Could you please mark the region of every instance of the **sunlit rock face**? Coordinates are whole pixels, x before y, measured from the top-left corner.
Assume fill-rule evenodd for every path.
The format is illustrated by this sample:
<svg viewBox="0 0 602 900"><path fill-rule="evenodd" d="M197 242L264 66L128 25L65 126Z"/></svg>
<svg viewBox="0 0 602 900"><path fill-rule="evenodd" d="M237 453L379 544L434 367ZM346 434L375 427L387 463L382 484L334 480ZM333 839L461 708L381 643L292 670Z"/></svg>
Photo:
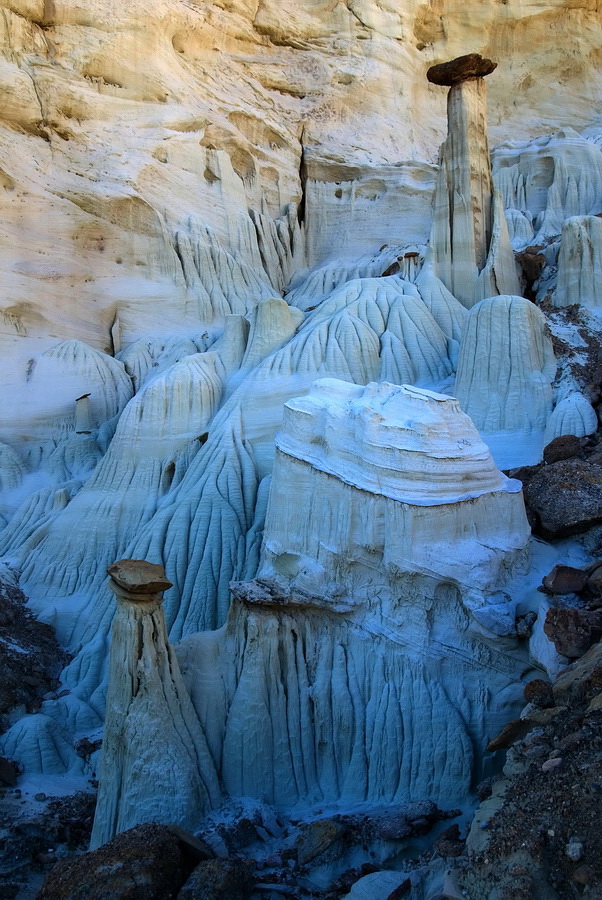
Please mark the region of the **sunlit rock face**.
<svg viewBox="0 0 602 900"><path fill-rule="evenodd" d="M59 340L75 338L111 352L141 337L177 331L190 335L227 315L247 312L257 301L284 289L292 272L342 256L349 260L388 243L426 242L430 229L429 205L435 179L438 148L444 136L444 91L424 81L431 64L471 51L496 58L499 64L489 86L492 143L557 130L562 109L577 130L589 125L602 82L596 55L601 41L599 14L592 4L555 0L529 7L516 0L504 4L398 3L367 0L337 3L284 0L180 3L173 0L127 3L127 8L101 0L58 0L49 7L37 0L4 0L0 25L0 209L3 228L0 243L2 356L7 362L10 401L2 405L2 427L30 421L21 411L20 396L29 361Z"/></svg>
<svg viewBox="0 0 602 900"><path fill-rule="evenodd" d="M496 468L488 449L454 399L427 391L382 383L364 388L330 380L317 381L309 396L286 403L282 431L276 436L276 456L259 574L271 577L282 575L294 586L313 592L342 593L352 602L369 602L369 578L364 591L354 584L357 568L371 560L376 569L392 567L397 571L422 572L453 579L474 589L491 589L499 577L499 564L505 553L525 546L529 530L525 520L519 483L505 478ZM491 506L498 505L505 522L502 538L498 519ZM371 501L374 508L370 512L365 508Z"/></svg>
<svg viewBox="0 0 602 900"><path fill-rule="evenodd" d="M236 602L225 629L215 634L191 636L178 645L185 679L229 793L261 796L283 805L342 800L390 801L428 796L453 802L461 797L475 771L482 771L481 738L518 698L524 664L514 640L514 603L500 586L525 563L529 532L519 483L503 477L457 400L424 390L383 384L362 387L328 379L317 382L307 396L287 402L272 481L258 581L234 586Z"/></svg>

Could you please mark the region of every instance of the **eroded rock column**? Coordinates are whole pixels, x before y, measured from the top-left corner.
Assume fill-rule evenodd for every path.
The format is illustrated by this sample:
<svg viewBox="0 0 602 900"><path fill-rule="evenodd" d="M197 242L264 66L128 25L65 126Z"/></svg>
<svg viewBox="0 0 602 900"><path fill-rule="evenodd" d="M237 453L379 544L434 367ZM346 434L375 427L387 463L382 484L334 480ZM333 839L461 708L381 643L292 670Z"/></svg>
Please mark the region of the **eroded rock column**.
<svg viewBox="0 0 602 900"><path fill-rule="evenodd" d="M435 194L433 223L430 240L430 257L437 275L454 295L468 308L485 297L503 293L520 294L517 274L500 197L494 194L487 133L485 76L493 72L497 64L475 53L429 68L426 78L432 83L449 87L447 106L448 136L441 149L440 168Z"/></svg>
<svg viewBox="0 0 602 900"><path fill-rule="evenodd" d="M98 847L122 831L146 822L174 823L192 830L202 817L221 798L217 775L196 713L184 686L176 657L168 641L162 605L162 592L171 586L162 567L142 560L120 560L109 567L110 587L117 599L117 609L113 625L105 722L98 801L90 849Z"/></svg>

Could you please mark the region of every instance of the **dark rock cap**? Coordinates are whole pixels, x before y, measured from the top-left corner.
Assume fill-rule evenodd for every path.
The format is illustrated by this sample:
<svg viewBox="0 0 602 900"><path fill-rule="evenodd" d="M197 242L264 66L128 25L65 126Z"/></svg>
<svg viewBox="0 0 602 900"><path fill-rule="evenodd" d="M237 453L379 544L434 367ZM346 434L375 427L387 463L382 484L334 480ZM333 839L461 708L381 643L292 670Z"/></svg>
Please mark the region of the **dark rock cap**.
<svg viewBox="0 0 602 900"><path fill-rule="evenodd" d="M486 76L495 70L498 64L489 59L484 58L479 54L473 53L459 57L447 62L432 66L427 70L427 80L432 83L444 86L452 86L458 84L467 79Z"/></svg>
<svg viewBox="0 0 602 900"><path fill-rule="evenodd" d="M112 579L122 588L132 594L139 594L160 593L173 585L165 576L164 568L159 565L150 563L144 560L123 559L114 563L106 569Z"/></svg>

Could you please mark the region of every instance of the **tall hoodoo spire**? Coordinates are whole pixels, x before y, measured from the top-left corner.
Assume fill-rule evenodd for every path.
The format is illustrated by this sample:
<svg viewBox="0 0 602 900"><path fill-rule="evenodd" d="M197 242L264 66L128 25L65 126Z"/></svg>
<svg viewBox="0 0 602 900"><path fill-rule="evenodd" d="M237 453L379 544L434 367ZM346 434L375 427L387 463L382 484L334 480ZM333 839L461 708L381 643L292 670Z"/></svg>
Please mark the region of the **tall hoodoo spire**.
<svg viewBox="0 0 602 900"><path fill-rule="evenodd" d="M436 274L459 300L469 307L485 297L503 293L518 294L520 290L501 200L494 192L491 172L486 117L486 87L484 79L498 64L477 54L470 54L432 67L427 71L427 78L431 83L449 87L447 106L448 135L441 149L440 168L435 194L433 222L430 239L430 254Z"/></svg>
<svg viewBox="0 0 602 900"><path fill-rule="evenodd" d="M173 823L191 829L220 798L217 775L196 713L184 686L175 654L168 641L162 604L162 592L171 586L162 567L145 561L128 559L114 563L108 568L110 588L117 598L117 609L113 625L98 802L91 841L91 849L98 847L122 831L145 822Z"/></svg>

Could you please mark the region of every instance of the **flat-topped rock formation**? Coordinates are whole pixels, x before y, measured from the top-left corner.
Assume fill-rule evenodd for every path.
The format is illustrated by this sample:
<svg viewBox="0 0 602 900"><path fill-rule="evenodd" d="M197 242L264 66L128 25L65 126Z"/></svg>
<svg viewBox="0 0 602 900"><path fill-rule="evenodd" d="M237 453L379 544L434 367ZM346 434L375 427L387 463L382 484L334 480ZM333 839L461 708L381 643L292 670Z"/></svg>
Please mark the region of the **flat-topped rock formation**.
<svg viewBox="0 0 602 900"><path fill-rule="evenodd" d="M525 663L515 637L515 602L503 592L504 579L524 566L529 531L519 484L499 473L472 424L453 398L414 388L386 384L361 386L324 378L306 396L288 401L277 445L258 579L232 584L234 603L224 630L188 636L177 646L191 697L201 719L227 791L234 795L261 796L281 806L347 801L389 802L428 796L454 802L481 764L480 738L515 700Z"/></svg>

